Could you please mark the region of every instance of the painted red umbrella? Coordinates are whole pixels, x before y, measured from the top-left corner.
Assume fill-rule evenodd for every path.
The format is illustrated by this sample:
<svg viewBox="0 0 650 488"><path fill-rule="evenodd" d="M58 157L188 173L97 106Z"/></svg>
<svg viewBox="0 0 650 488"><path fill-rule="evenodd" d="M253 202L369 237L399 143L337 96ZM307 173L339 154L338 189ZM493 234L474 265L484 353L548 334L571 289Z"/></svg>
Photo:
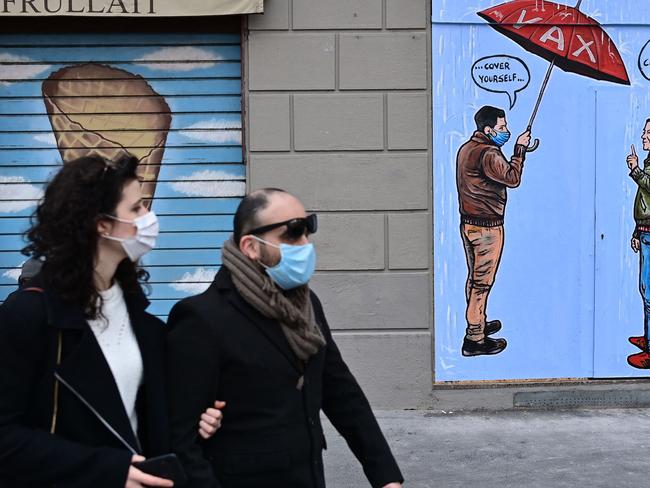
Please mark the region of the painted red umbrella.
<svg viewBox="0 0 650 488"><path fill-rule="evenodd" d="M574 7L543 0L515 0L480 11L478 15L488 21L490 26L519 44L528 51L550 61L550 65L540 91L538 99L527 129L531 129L554 65L563 70L596 79L626 85L630 84L625 65L615 44L597 21L581 12L579 8L582 0ZM537 139L529 150L536 150L538 143Z"/></svg>

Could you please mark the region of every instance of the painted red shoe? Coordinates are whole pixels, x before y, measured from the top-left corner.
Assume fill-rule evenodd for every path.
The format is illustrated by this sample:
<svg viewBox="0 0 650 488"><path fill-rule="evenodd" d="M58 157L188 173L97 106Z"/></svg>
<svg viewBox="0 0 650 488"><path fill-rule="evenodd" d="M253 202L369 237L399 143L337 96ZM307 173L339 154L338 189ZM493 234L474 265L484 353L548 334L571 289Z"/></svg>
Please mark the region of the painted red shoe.
<svg viewBox="0 0 650 488"><path fill-rule="evenodd" d="M647 339L643 336L633 336L628 338L629 342L643 351L647 350Z"/></svg>
<svg viewBox="0 0 650 488"><path fill-rule="evenodd" d="M642 352L628 356L627 361L631 366L640 369L650 369L650 354L647 352Z"/></svg>

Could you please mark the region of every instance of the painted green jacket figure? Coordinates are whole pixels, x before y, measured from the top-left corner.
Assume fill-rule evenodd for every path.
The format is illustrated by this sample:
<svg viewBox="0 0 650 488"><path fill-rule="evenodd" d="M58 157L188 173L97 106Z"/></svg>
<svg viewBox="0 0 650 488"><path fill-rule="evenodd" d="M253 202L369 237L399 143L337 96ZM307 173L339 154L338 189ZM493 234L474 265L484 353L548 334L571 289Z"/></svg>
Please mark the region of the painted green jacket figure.
<svg viewBox="0 0 650 488"><path fill-rule="evenodd" d="M630 176L638 186L634 206L635 229L631 241L631 247L635 253L640 252L639 283L639 290L644 304L644 336L629 337L630 342L642 351L631 355L627 359L629 365L641 369L650 369L650 355L648 350L649 336L650 306L650 156L645 160L643 170L639 166L639 160L634 145L631 145L631 153L627 158L627 164L630 171ZM647 119L642 134L642 143L644 151L650 151L650 119Z"/></svg>
<svg viewBox="0 0 650 488"><path fill-rule="evenodd" d="M520 183L527 148L530 142L530 131L526 131L517 138L514 153L509 162L500 150L510 137L504 110L485 105L474 115L477 129L466 143L459 149L457 157L457 186L461 218L461 232L468 268L466 287L467 308L466 312L467 328L462 347L462 356L494 355L503 351L507 344L505 339L487 337L501 329L501 322L497 320L487 321L486 313L488 297L496 276L502 253L504 241L504 217L507 198L507 188L516 188Z"/></svg>

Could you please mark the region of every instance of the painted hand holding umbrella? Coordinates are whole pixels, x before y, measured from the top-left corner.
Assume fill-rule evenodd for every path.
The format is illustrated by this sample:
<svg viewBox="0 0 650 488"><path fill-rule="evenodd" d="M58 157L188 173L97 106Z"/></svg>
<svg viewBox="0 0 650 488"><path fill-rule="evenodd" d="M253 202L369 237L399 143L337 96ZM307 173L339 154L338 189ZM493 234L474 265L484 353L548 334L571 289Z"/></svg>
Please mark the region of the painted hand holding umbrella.
<svg viewBox="0 0 650 488"><path fill-rule="evenodd" d="M516 42L528 51L551 62L541 87L539 95L528 125L527 130L531 130L551 74L555 66L565 71L600 80L627 85L631 84L624 63L615 45L599 23L579 10L581 0L573 7L543 0L514 0L478 12L479 16L488 21L493 28ZM534 151L539 145L537 138L527 151Z"/></svg>

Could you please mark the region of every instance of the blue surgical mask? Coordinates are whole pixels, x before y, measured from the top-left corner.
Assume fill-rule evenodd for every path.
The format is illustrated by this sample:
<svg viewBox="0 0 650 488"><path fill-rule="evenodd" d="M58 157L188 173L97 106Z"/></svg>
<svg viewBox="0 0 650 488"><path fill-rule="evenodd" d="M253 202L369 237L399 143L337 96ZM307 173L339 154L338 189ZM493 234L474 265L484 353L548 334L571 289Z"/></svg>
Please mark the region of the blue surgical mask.
<svg viewBox="0 0 650 488"><path fill-rule="evenodd" d="M488 135L493 142L498 146L500 147L507 143L511 135L511 134L508 130L501 132L496 131L496 135L494 136L490 134Z"/></svg>
<svg viewBox="0 0 650 488"><path fill-rule="evenodd" d="M291 245L282 243L278 245L270 243L256 236L252 236L257 240L267 245L280 249L281 259L277 265L270 267L262 263L268 276L282 289L289 290L307 284L315 270L316 256L314 246L310 243L302 245Z"/></svg>

